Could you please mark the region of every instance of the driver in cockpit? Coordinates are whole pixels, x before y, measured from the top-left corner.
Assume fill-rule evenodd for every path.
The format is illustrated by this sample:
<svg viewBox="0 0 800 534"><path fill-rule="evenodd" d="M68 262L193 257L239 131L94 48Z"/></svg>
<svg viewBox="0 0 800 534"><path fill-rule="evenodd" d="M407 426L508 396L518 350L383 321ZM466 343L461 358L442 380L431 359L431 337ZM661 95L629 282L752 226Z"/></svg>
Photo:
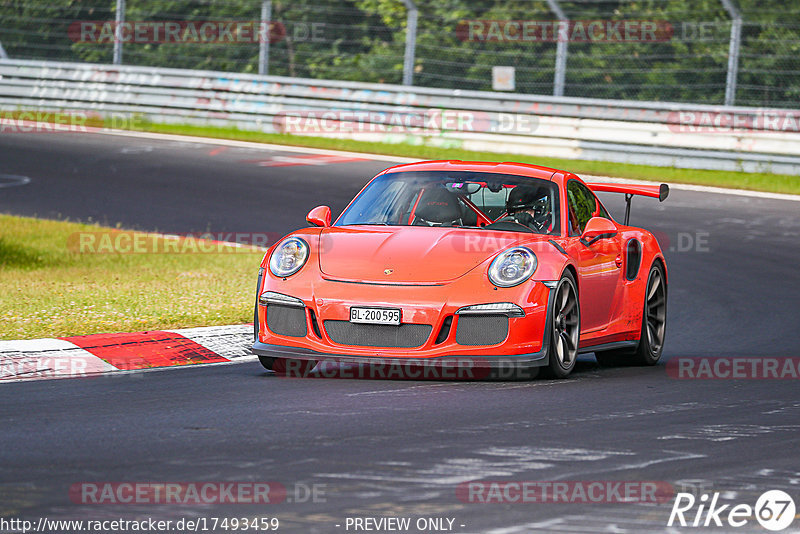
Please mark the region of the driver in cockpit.
<svg viewBox="0 0 800 534"><path fill-rule="evenodd" d="M512 189L506 202L506 210L507 216L502 219L506 221L512 221L525 226L538 233L547 233L552 227L553 211L551 193L549 188L524 185L518 185Z"/></svg>

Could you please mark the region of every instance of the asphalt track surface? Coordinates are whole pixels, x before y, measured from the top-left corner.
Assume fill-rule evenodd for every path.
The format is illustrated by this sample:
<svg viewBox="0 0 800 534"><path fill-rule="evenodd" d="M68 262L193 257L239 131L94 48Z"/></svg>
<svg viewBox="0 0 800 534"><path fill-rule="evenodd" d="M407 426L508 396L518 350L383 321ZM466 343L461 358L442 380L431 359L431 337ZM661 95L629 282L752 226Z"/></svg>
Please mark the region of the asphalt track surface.
<svg viewBox="0 0 800 534"><path fill-rule="evenodd" d="M670 283L667 336L662 364L651 368L599 368L591 354L583 356L572 378L563 381L479 382L278 378L254 363L199 367L93 379L2 384L0 395L0 517L77 518L279 517L284 532L345 532L346 517L454 517L453 532L664 532L672 504L479 504L460 501L455 492L459 483L475 480L556 481L665 481L677 487L721 492L724 503L753 503L764 490L784 489L800 504L800 403L797 380L677 380L668 376L664 361L685 356L797 357L800 291L800 203L674 190L667 202L635 198L632 221L658 233L667 257ZM0 212L84 220L164 232L286 232L304 225L305 212L319 204L329 204L336 216L369 177L389 164L375 161L266 168L253 163L286 153L101 135L0 135L0 174L29 177L30 183L0 189ZM291 502L267 505L81 505L70 502L68 487L82 481L274 481L289 487ZM323 497L314 501L291 497L295 485L325 484ZM613 213L621 214L621 198L602 196ZM753 519L737 532L763 531Z"/></svg>

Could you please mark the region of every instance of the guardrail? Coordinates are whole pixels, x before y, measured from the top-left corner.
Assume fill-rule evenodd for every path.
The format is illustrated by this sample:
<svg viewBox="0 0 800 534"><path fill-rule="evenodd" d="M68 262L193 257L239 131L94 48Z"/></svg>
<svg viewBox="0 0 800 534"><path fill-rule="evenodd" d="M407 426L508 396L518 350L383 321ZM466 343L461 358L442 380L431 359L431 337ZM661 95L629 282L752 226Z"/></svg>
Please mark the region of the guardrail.
<svg viewBox="0 0 800 534"><path fill-rule="evenodd" d="M800 111L769 110L670 103L638 102L466 91L202 71L126 66L15 60L0 60L0 110L33 110L135 115L153 122L228 125L244 129L400 143L426 144L474 150L678 167L800 174Z"/></svg>

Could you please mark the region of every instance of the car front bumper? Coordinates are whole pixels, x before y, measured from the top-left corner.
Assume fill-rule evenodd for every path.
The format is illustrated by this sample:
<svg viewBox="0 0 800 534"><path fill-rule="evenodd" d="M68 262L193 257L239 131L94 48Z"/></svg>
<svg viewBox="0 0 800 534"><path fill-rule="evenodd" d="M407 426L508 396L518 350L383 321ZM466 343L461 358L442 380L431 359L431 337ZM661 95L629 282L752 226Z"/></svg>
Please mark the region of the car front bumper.
<svg viewBox="0 0 800 534"><path fill-rule="evenodd" d="M492 286L457 292L450 285L435 287L384 287L372 289L369 293L354 291L351 285L329 280L317 280L303 298L289 287L265 283L260 291L274 291L298 299L296 313L305 323L289 335L277 334L266 319L271 305L258 305L256 312L256 338L252 350L259 356L299 360L332 361L343 363L372 365L391 362L438 366L466 366L495 369L525 369L547 365L551 312L554 295L549 283L538 281L498 291ZM332 339L330 326L348 327L349 306L401 307L404 325L430 325L430 331L421 345L410 347L369 346L369 338L353 344ZM459 328L467 322L458 311L465 306L494 302L512 302L524 309L524 317L507 316L507 333L502 340L494 340L488 344L459 342ZM472 314L486 318L502 314L487 313ZM444 340L439 339L445 328Z"/></svg>
<svg viewBox="0 0 800 534"><path fill-rule="evenodd" d="M391 356L372 356L348 354L339 354L320 352L309 349L256 342L251 349L256 355L269 357L319 361L328 360L344 363L376 365L389 363L395 363L449 367L471 366L479 368L502 369L523 369L543 366L548 364L546 348L534 353L511 355L472 356L464 355L456 355L429 357L422 358L411 355L401 357Z"/></svg>

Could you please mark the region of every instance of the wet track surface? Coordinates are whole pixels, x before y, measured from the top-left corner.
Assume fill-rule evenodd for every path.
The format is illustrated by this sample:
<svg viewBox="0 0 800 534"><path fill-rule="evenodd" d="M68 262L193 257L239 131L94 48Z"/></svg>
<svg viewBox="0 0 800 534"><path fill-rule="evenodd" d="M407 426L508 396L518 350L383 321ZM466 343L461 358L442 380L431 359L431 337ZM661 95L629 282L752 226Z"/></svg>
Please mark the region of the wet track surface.
<svg viewBox="0 0 800 534"><path fill-rule="evenodd" d="M670 283L667 336L662 364L652 368L598 368L591 353L583 356L574 375L566 381L474 382L277 378L253 363L172 370L93 379L1 384L0 394L0 516L95 518L275 516L288 532L345 532L345 517L394 516L454 517L453 532L664 531L672 504L476 504L462 501L455 493L460 483L476 480L557 481L661 481L722 492L727 502L752 504L763 491L782 488L800 501L800 399L797 380L679 380L669 377L665 361L686 356L797 357L800 291L800 203L675 190L664 204L636 197L630 221L655 231L666 251ZM329 204L336 216L370 176L390 164L373 161L277 166L298 154L96 135L4 135L0 137L0 174L31 178L29 183L0 188L0 212L84 220L164 232L286 232L304 225L305 212L318 204ZM144 506L77 505L69 501L69 485L85 481L273 481L291 487L324 483L324 499L266 505ZM622 213L622 198L601 196L615 215ZM760 530L754 520L738 532Z"/></svg>

